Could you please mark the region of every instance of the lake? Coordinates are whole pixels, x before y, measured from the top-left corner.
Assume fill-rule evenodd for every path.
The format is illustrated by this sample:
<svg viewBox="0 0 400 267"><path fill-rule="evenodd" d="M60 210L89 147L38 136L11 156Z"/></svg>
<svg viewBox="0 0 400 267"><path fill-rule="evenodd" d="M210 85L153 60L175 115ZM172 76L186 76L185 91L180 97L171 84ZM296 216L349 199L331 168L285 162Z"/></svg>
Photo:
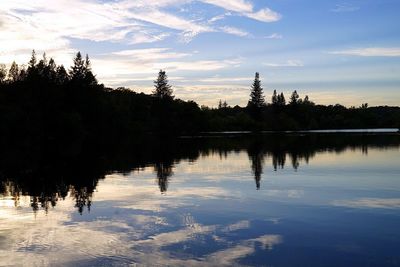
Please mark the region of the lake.
<svg viewBox="0 0 400 267"><path fill-rule="evenodd" d="M198 138L162 139L139 142L129 147L98 152L92 148L70 156L42 153L38 156L14 155L13 151L0 165L0 266L234 266L400 266L400 135L396 133L379 134L375 133L288 133L257 135L221 135Z"/></svg>

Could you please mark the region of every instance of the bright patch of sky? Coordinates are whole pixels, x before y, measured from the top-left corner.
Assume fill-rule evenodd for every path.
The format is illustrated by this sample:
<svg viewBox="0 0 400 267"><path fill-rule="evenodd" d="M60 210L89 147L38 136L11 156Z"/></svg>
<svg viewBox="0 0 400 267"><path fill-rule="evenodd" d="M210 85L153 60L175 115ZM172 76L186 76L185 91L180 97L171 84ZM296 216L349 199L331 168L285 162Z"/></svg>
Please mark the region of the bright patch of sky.
<svg viewBox="0 0 400 267"><path fill-rule="evenodd" d="M100 82L112 87L126 86L136 91L151 92L158 70L165 69L173 86L176 97L215 107L220 99L225 100L231 105L246 105L255 71L260 72L267 100L275 89L289 94L296 89L301 96L308 95L316 102L326 104L341 103L350 106L367 102L371 105L400 105L400 29L398 25L400 2L396 0L351 0L347 1L275 0L112 0L68 0L46 1L2 0L0 6L0 63L10 64L14 60L21 64L28 62L32 48L39 53L45 52L59 63L70 67L74 53L81 51L91 57L94 70Z"/></svg>

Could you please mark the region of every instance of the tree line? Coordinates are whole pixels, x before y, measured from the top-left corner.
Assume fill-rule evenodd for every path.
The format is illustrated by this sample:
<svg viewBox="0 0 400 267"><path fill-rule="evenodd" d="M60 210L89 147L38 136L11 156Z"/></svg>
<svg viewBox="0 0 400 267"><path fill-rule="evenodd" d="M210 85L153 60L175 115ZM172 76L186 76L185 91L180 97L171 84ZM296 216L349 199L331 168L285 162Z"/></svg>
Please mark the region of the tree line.
<svg viewBox="0 0 400 267"><path fill-rule="evenodd" d="M0 65L0 145L41 150L49 144L56 146L70 142L77 144L89 141L97 143L113 143L132 138L150 134L188 135L212 131L230 131L301 130L314 129L400 127L400 107L369 107L365 104L359 108L347 108L339 104L326 106L313 103L307 95L302 100L295 90L287 102L283 93L273 92L270 103L265 99L259 73L256 73L254 81L250 89L250 97L246 107L231 107L225 102L220 101L218 108L201 107L193 101L185 101L175 98L166 72L161 69L155 81L152 94L137 93L124 87L113 89L100 84L92 70L90 59L79 52L74 57L72 66L68 68L57 64L52 58L48 59L45 53L39 60L34 50L26 68L13 62L7 71L5 65Z"/></svg>

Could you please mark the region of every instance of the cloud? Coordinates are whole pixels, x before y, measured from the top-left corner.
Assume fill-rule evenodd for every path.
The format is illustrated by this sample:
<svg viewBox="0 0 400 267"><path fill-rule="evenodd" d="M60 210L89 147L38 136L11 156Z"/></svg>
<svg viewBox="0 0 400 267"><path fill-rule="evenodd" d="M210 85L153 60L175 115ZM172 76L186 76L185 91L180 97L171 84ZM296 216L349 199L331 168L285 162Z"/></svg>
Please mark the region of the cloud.
<svg viewBox="0 0 400 267"><path fill-rule="evenodd" d="M206 3L223 8L224 9L240 13L245 13L245 12L249 13L253 11L253 6L249 1L239 0L200 0L205 3Z"/></svg>
<svg viewBox="0 0 400 267"><path fill-rule="evenodd" d="M265 8L257 12L251 13L246 13L246 17L247 16L250 18L264 22L275 22L280 20L282 16L278 13L268 8Z"/></svg>
<svg viewBox="0 0 400 267"><path fill-rule="evenodd" d="M274 33L270 35L263 37L266 39L282 39L283 37L282 35L277 33Z"/></svg>
<svg viewBox="0 0 400 267"><path fill-rule="evenodd" d="M352 12L356 11L360 9L360 7L351 5L349 4L337 4L335 8L331 9L332 12L342 13L345 12Z"/></svg>
<svg viewBox="0 0 400 267"><path fill-rule="evenodd" d="M124 50L110 53L113 55L128 57L133 60L140 61L140 62L152 60L173 59L180 58L188 56L190 56L190 54L184 53L180 53L172 52L171 53L169 48L149 48L145 49L142 49Z"/></svg>
<svg viewBox="0 0 400 267"><path fill-rule="evenodd" d="M174 76L184 77L188 72L196 72L193 78L187 78L186 85L193 86L193 81L204 73L226 69L239 67L244 60L219 54L213 58L205 57L198 53L166 48L167 41L170 48L177 41L188 43L201 34L211 33L218 34L229 34L243 38L251 37L251 29L246 27L240 28L231 24L231 20L223 20L228 16L235 16L237 20L252 19L263 22L279 21L281 15L265 6L255 8L254 1L242 0L158 0L154 1L136 0L115 0L111 1L97 0L62 0L54 1L38 0L34 1L16 0L2 0L0 7L0 25L1 29L0 42L0 63L10 64L14 59L19 64L26 64L30 57L32 48L36 50L37 54L47 53L48 57L54 58L57 64L62 64L67 67L71 65L74 54L79 50L83 53L88 53L92 61L94 71L100 81L108 86L134 86L139 88L152 87L152 79L148 79L160 69L165 69ZM238 79L225 80L229 86L228 91L236 90ZM215 80L216 86L222 88L222 81ZM233 103L239 103L239 96L234 96ZM198 83L212 83L212 80L205 80ZM279 35L272 35L268 38L279 38ZM182 43L177 47L185 47ZM181 89L185 84L181 81Z"/></svg>
<svg viewBox="0 0 400 267"><path fill-rule="evenodd" d="M263 63L264 66L273 67L302 67L305 65L299 60L288 60L287 62L283 63Z"/></svg>
<svg viewBox="0 0 400 267"><path fill-rule="evenodd" d="M331 203L335 206L341 206L355 208L372 208L393 209L399 209L400 207L400 199L398 198L359 198L361 199L351 200L338 200Z"/></svg>
<svg viewBox="0 0 400 267"><path fill-rule="evenodd" d="M172 35L169 33L167 33L153 34L142 31L143 32L135 33L131 38L131 42L130 40L129 44L136 44L151 43L161 41Z"/></svg>
<svg viewBox="0 0 400 267"><path fill-rule="evenodd" d="M346 50L328 52L331 54L355 56L372 57L399 57L400 55L400 48L398 47L387 48L377 47L374 47L370 48L362 48Z"/></svg>
<svg viewBox="0 0 400 267"><path fill-rule="evenodd" d="M258 11L254 12L254 7L252 3L248 1L240 0L201 0L202 2L217 6L229 11L235 12L242 16L245 16L249 18L263 22L272 22L279 21L282 16L278 13L268 8L264 8Z"/></svg>
<svg viewBox="0 0 400 267"><path fill-rule="evenodd" d="M224 32L230 34L235 35L241 37L249 36L249 33L245 31L234 27L224 26L225 27L220 27L219 29Z"/></svg>
<svg viewBox="0 0 400 267"><path fill-rule="evenodd" d="M229 13L227 13L213 17L207 21L209 22L207 23L212 23L222 20L227 16L229 16L232 14L228 12Z"/></svg>

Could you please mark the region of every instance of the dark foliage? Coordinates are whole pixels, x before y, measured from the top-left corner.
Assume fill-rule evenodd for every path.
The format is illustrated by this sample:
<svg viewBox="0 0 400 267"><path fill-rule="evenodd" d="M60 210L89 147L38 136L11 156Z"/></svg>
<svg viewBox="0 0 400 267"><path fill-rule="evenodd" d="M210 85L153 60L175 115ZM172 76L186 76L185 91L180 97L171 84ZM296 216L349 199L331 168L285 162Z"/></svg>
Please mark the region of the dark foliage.
<svg viewBox="0 0 400 267"><path fill-rule="evenodd" d="M368 107L367 103L358 108L347 108L338 104L329 106L315 105L307 96L302 100L295 90L287 106L284 94L274 91L271 104L265 104L259 76L256 74L248 107L230 106L225 102L220 101L219 109L201 108L193 101L183 101L172 96L172 89L168 82L166 72L161 70L155 83L155 90L153 95L137 93L125 88L110 89L99 83L92 72L89 57L84 58L78 52L69 71L63 66L57 66L53 59L47 59L45 53L39 61L34 50L27 68L19 66L14 62L8 72L4 65L0 65L0 146L10 145L35 151L39 151L49 146L56 147L70 143L74 144L88 142L101 144L118 142L122 140L136 138L149 134L166 135L189 135L201 132L222 131L287 130L400 127L400 107ZM73 149L75 145L67 146L67 149Z"/></svg>

